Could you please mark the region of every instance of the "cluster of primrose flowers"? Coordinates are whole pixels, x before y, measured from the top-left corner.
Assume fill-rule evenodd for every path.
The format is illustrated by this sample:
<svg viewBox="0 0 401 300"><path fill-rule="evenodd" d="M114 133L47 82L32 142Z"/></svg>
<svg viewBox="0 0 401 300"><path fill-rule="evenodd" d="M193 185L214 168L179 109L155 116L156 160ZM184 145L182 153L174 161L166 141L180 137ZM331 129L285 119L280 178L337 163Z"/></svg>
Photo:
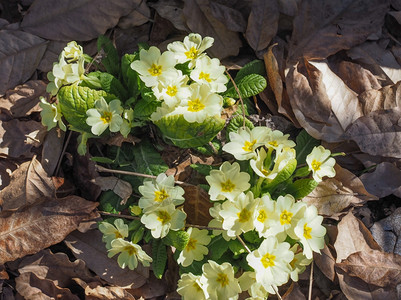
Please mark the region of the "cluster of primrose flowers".
<svg viewBox="0 0 401 300"><path fill-rule="evenodd" d="M208 227L200 229L185 225L186 214L182 209L184 189L174 185L174 177L161 174L154 180L145 179L144 184L139 187L141 197L136 208L142 226L148 230L154 239L162 239L169 235L169 231L182 232L186 226L187 240L183 249L176 249L175 257L182 267L189 267L196 261L203 262L201 273L182 272L177 291L185 299L238 299L240 293L247 291L251 299L266 299L268 295L276 293L278 287L286 283L291 279L296 282L299 276L313 260L313 252L319 253L324 246L324 237L327 230L321 225L323 217L318 215L316 208L296 199L290 194L283 194L273 199L270 193L274 190L274 183L292 164L296 165L294 143L279 131L273 131L266 127L254 127L253 129L241 128L236 132L230 132L230 142L224 145L223 149L234 156L236 160L249 163L247 172L242 171L239 162L224 162L218 169L212 170L206 178L209 185L209 196L214 205L209 211L212 218ZM137 230L131 234L131 241L126 241L129 226L120 219L116 219L113 225L106 222L101 223L99 227L103 234L110 257L120 252L118 262L121 267L136 268L138 260L146 267L152 259L138 246ZM249 268L236 265L234 261L216 261L209 258L209 243L220 234L227 243L234 239L240 240L246 250L244 256ZM335 159L331 157L330 151L318 146L313 149L306 159L307 164L302 175L306 177L312 172L313 181L320 182L324 176L335 177ZM251 233L257 238L251 243L244 242L244 236Z"/></svg>

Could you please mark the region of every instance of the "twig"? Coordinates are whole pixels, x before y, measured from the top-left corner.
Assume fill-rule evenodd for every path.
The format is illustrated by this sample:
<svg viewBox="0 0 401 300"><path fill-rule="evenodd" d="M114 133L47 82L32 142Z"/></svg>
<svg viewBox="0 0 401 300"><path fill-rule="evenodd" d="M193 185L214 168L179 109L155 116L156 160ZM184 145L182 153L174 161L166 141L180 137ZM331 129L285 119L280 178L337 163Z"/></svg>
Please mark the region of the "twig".
<svg viewBox="0 0 401 300"><path fill-rule="evenodd" d="M59 157L59 158L54 175L57 175L61 165L62 157L63 157L70 140L72 135L72 131L70 131L68 136L61 153Z"/></svg>
<svg viewBox="0 0 401 300"><path fill-rule="evenodd" d="M308 295L308 300L311 300L312 298L312 293L313 279L313 275L314 265L313 261L312 261L310 273L310 277L309 279L310 281Z"/></svg>
<svg viewBox="0 0 401 300"><path fill-rule="evenodd" d="M240 92L235 82L232 77L226 69L226 73L229 77L237 93L238 94L242 109L243 119L243 128L247 127L246 126L245 119L246 118L245 114L245 110L243 100L241 96Z"/></svg>
<svg viewBox="0 0 401 300"><path fill-rule="evenodd" d="M282 300L282 299L281 295L280 295L278 290L276 286L272 285L272 287L276 294L279 299Z"/></svg>
<svg viewBox="0 0 401 300"><path fill-rule="evenodd" d="M248 253L251 253L251 251L239 235L236 235L236 237L244 247Z"/></svg>
<svg viewBox="0 0 401 300"><path fill-rule="evenodd" d="M189 224L185 224L185 227L192 227L201 229L212 230L218 230L223 231L224 229L216 227L212 227L200 225Z"/></svg>
<svg viewBox="0 0 401 300"><path fill-rule="evenodd" d="M103 211L99 211L100 214L103 215L113 217L117 217L127 219L136 220L140 219L140 217L127 215L117 214L107 212Z"/></svg>

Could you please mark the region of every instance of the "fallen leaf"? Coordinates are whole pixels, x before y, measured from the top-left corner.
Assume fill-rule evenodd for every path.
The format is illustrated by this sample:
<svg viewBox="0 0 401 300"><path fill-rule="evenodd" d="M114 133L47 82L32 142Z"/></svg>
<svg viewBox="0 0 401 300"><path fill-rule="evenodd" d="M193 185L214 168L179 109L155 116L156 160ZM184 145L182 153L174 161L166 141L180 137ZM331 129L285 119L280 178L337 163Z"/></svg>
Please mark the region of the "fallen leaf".
<svg viewBox="0 0 401 300"><path fill-rule="evenodd" d="M212 15L226 26L230 31L237 32L245 32L247 23L241 11L232 7L220 3L214 2L210 2L211 11ZM227 3L228 5L231 3Z"/></svg>
<svg viewBox="0 0 401 300"><path fill-rule="evenodd" d="M315 255L314 258L314 262L316 265L326 277L332 281L334 281L336 276L335 269L335 259L330 249L332 246L325 245L323 249L321 249L321 254L319 255Z"/></svg>
<svg viewBox="0 0 401 300"><path fill-rule="evenodd" d="M160 16L168 20L173 24L175 28L184 32L189 30L185 22L183 11L183 5L182 1L178 0L163 0L165 1L151 2L148 5L155 9Z"/></svg>
<svg viewBox="0 0 401 300"><path fill-rule="evenodd" d="M30 152L32 148L40 146L46 134L46 130L44 126L40 123L32 120L28 121L21 121L17 119L12 119L12 120L5 122L0 121L0 154L4 154L13 157L18 158L21 156L28 157L32 157L34 154Z"/></svg>
<svg viewBox="0 0 401 300"><path fill-rule="evenodd" d="M128 28L142 25L147 22L150 21L151 15L150 9L147 5L146 1L138 0L133 1L136 5L134 9L127 15L123 16L119 21L117 25L119 27L123 29L127 29Z"/></svg>
<svg viewBox="0 0 401 300"><path fill-rule="evenodd" d="M318 208L318 213L330 218L337 219L342 215L347 213L346 209L351 207L362 206L366 201L379 199L377 197L367 192L361 180L352 173L336 164L335 166L336 176L332 178L327 178L320 182L316 188L301 201L308 203L308 205L313 205Z"/></svg>
<svg viewBox="0 0 401 300"><path fill-rule="evenodd" d="M147 299L156 299L159 297L164 297L166 294L168 287L164 279L160 280L156 278L156 277L152 275L148 280L146 284L138 288L128 289L127 291L135 297L139 298L138 299L142 298Z"/></svg>
<svg viewBox="0 0 401 300"><path fill-rule="evenodd" d="M400 95L401 91L401 81L393 85L389 85L377 90L373 89L366 91L358 96L358 98L361 104L362 109L364 116L374 111L390 109L398 107L401 107L401 99Z"/></svg>
<svg viewBox="0 0 401 300"><path fill-rule="evenodd" d="M353 253L361 251L381 250L380 246L377 243L373 238L371 234L364 224L351 213L348 213L340 222L337 227L338 227L338 233L337 238L334 244L334 247L337 253L336 263L339 263Z"/></svg>
<svg viewBox="0 0 401 300"><path fill-rule="evenodd" d="M203 189L198 186L188 186L184 185L186 186L182 186L185 192L184 196L185 200L184 205L184 210L187 214L187 220L186 218L188 224L193 224L207 226L209 222L212 218L209 213L209 208L213 207L207 192Z"/></svg>
<svg viewBox="0 0 401 300"><path fill-rule="evenodd" d="M131 28L127 29L115 28L114 40L119 54L122 55L126 53L132 53L138 50L138 43L144 42L147 43L149 42L149 32L151 28L151 24L148 22L141 26Z"/></svg>
<svg viewBox="0 0 401 300"><path fill-rule="evenodd" d="M47 174L52 175L56 175L54 173L60 160L63 149L64 144L65 132L60 129L60 128L56 127L49 130L47 134L43 143L41 162L42 165Z"/></svg>
<svg viewBox="0 0 401 300"><path fill-rule="evenodd" d="M301 0L278 0L280 13L293 17L297 15L298 11L299 3L300 5Z"/></svg>
<svg viewBox="0 0 401 300"><path fill-rule="evenodd" d="M122 198L121 205L124 205L132 194L133 192L131 184L114 176L102 177L101 178L100 176L93 179L93 182L97 185L103 190L101 191L111 190L120 197Z"/></svg>
<svg viewBox="0 0 401 300"><path fill-rule="evenodd" d="M307 59L323 59L341 50L350 48L365 41L369 35L375 33L380 30L384 22L384 17L389 9L389 0L374 0L370 1L362 0L353 1L347 0L341 0L333 2L330 0L310 0L308 1L301 1L298 13L293 22L293 32L291 37L288 58L290 63L297 62L299 58L304 57Z"/></svg>
<svg viewBox="0 0 401 300"><path fill-rule="evenodd" d="M4 96L0 98L0 112L7 114L12 118L19 118L24 117L29 115L33 112L41 111L41 108L39 106L39 96L46 96L46 85L43 81L37 80L32 80L22 85L16 86L13 90L8 90Z"/></svg>
<svg viewBox="0 0 401 300"><path fill-rule="evenodd" d="M136 270L122 269L119 266L115 258L111 259L107 256L107 250L104 243L102 241L103 234L97 229L82 233L75 231L73 232L65 238L65 242L72 252L75 257L84 261L89 269L96 273L99 277L111 284L123 287L127 287L136 288L142 286L146 281L149 276L149 268L145 268L139 263Z"/></svg>
<svg viewBox="0 0 401 300"><path fill-rule="evenodd" d="M235 56L239 53L239 49L242 45L241 41L239 38L238 34L227 29L226 26L219 21L212 15L210 7L210 0L187 0L184 5L183 12L188 26L192 32L196 32L202 35L203 37L208 36L214 38L214 44L208 51L211 55L220 59L230 56Z"/></svg>
<svg viewBox="0 0 401 300"><path fill-rule="evenodd" d="M123 0L112 2L105 0L77 0L73 2L58 0L36 0L30 7L21 24L21 28L26 32L32 33L44 38L57 41L69 41L73 40L80 41L87 41L96 38L100 35L105 33L107 29L114 27L118 22L121 17L129 13L137 5L137 1Z"/></svg>
<svg viewBox="0 0 401 300"><path fill-rule="evenodd" d="M365 116L361 117L352 124L345 132L344 137L355 141L363 152L373 155L387 156L392 157L401 158L401 154L400 150L401 146L401 122L400 118L401 114L401 108L395 108L387 110L374 111Z"/></svg>
<svg viewBox="0 0 401 300"><path fill-rule="evenodd" d="M41 71L44 72L48 72L52 70L53 66L54 63L58 61L60 53L61 53L64 48L65 46L66 48L67 42L65 41L49 41L45 52L37 68Z"/></svg>
<svg viewBox="0 0 401 300"><path fill-rule="evenodd" d="M0 96L4 94L8 89L13 88L17 85L26 82L32 75L36 69L45 51L47 42L40 38L27 32L16 30L0 30L0 49L2 49L0 55Z"/></svg>
<svg viewBox="0 0 401 300"><path fill-rule="evenodd" d="M35 156L31 161L21 164L19 168L12 173L10 179L10 184L2 190L0 192L0 205L3 211L12 211L34 203L40 201L44 198L50 198L55 196L55 187L50 177L46 173L39 162L38 162Z"/></svg>
<svg viewBox="0 0 401 300"><path fill-rule="evenodd" d="M8 186L10 182L10 177L13 171L18 168L18 165L9 159L1 159L0 157L0 196L1 194L1 190ZM1 195L0 198L1 199Z"/></svg>
<svg viewBox="0 0 401 300"><path fill-rule="evenodd" d="M270 42L277 32L278 27L279 13L278 5L277 0L256 0L252 2L252 6L250 14L248 20L247 28L245 33L245 37L252 48L256 51L260 51L267 48Z"/></svg>
<svg viewBox="0 0 401 300"><path fill-rule="evenodd" d="M79 278L74 278L74 281L79 285L85 290L85 299L92 300L98 299L102 300L106 300L113 299L118 300L122 299L129 300L135 300L135 298L124 289L120 287L116 286L102 286L97 282L93 282L87 283Z"/></svg>
<svg viewBox="0 0 401 300"><path fill-rule="evenodd" d="M383 162L378 164L373 172L369 173L365 173L360 176L360 178L366 187L367 190L378 197L382 198L387 196L398 190L401 185L401 170L391 163L387 162Z"/></svg>
<svg viewBox="0 0 401 300"><path fill-rule="evenodd" d="M99 177L99 173L96 170L95 166L95 162L90 161L88 152L84 157L76 153L74 156L73 167L74 183L77 188L81 190L83 197L92 201L96 201L101 193L101 188L93 182L93 178Z"/></svg>
<svg viewBox="0 0 401 300"><path fill-rule="evenodd" d="M0 239L0 264L17 259L26 255L35 253L47 247L60 242L72 231L76 229L80 222L86 218L96 207L99 203L91 202L77 196L70 196L60 199L45 199L41 203L37 203L23 208L11 214L4 212L0 212L0 226L1 230Z"/></svg>

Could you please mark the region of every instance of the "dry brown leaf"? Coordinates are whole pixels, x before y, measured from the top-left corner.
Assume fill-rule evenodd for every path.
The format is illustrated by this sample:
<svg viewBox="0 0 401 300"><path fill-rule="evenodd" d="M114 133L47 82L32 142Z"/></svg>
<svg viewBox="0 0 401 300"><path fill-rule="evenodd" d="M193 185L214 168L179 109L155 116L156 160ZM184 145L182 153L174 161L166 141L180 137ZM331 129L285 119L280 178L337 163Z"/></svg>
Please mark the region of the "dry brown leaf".
<svg viewBox="0 0 401 300"><path fill-rule="evenodd" d="M134 289L128 289L127 291L135 297L139 299L158 299L156 298L161 297L163 298L166 294L168 288L167 284L165 280L159 280L154 276L152 275L148 280L146 284L138 288Z"/></svg>
<svg viewBox="0 0 401 300"><path fill-rule="evenodd" d="M369 192L381 198L389 195L393 193L399 189L401 185L401 170L391 163L387 162L383 162L378 164L373 172L369 173L364 173L360 178Z"/></svg>
<svg viewBox="0 0 401 300"><path fill-rule="evenodd" d="M47 300L58 299L75 300L79 300L79 297L73 294L69 289L65 288L61 288L56 285L52 280L43 279L39 278L33 273L24 273L19 276L15 279L16 285L16 291L26 300Z"/></svg>
<svg viewBox="0 0 401 300"><path fill-rule="evenodd" d="M187 220L188 224L202 225L207 226L209 222L212 218L209 213L209 208L213 207L207 192L203 189L198 186L183 186L185 192L184 196L185 200L184 205L184 209L187 214Z"/></svg>
<svg viewBox="0 0 401 300"><path fill-rule="evenodd" d="M300 57L304 57L308 59L323 59L341 50L350 48L365 41L368 36L380 30L384 22L384 17L389 9L389 0L374 0L370 1L362 0L353 1L345 0L334 1L328 0L310 0L308 1L302 1L299 8L298 14L294 19L291 43L288 56L291 63L297 62Z"/></svg>
<svg viewBox="0 0 401 300"><path fill-rule="evenodd" d="M17 85L26 82L32 75L39 63L45 51L47 42L45 40L26 32L15 30L0 30L0 49L2 49L0 55L0 96L4 94L8 89L13 88Z"/></svg>
<svg viewBox="0 0 401 300"><path fill-rule="evenodd" d="M279 10L277 0L256 0L252 1L252 5L251 12L248 19L247 30L246 28L245 36L250 46L256 51L260 51L267 48L270 42L277 32L278 26L279 14Z"/></svg>
<svg viewBox="0 0 401 300"><path fill-rule="evenodd" d="M212 15L226 26L230 31L237 32L245 32L247 23L241 11L232 7L220 3L214 2L210 2L211 11ZM228 5L231 3L227 3Z"/></svg>
<svg viewBox="0 0 401 300"><path fill-rule="evenodd" d="M19 168L11 174L10 184L2 190L0 192L0 205L3 211L10 211L15 210L42 200L44 198L48 198L55 197L55 188L50 176L49 178L35 156L32 161L21 164Z"/></svg>
<svg viewBox="0 0 401 300"><path fill-rule="evenodd" d="M291 300L295 299L300 300L306 300L306 298L304 294L302 293L298 283L296 282L292 282L291 285L282 297L283 300Z"/></svg>
<svg viewBox="0 0 401 300"><path fill-rule="evenodd" d="M360 118L353 123L347 130L344 135L344 137L354 140L358 145L362 151L372 155L388 156L390 157L401 158L401 118L401 108L395 108L387 110L374 111Z"/></svg>
<svg viewBox="0 0 401 300"><path fill-rule="evenodd" d="M43 141L44 137L46 134L46 128L40 122L32 121L21 121L17 119L12 119L12 120L5 122L0 121L0 154L4 154L13 157L18 158L21 156L27 157L31 157L34 155L30 150L34 147L39 147Z"/></svg>
<svg viewBox="0 0 401 300"><path fill-rule="evenodd" d="M96 201L101 193L101 188L93 182L93 178L99 177L99 173L97 172L95 167L95 163L89 159L89 155L88 153L84 156L76 154L74 157L73 168L74 182L76 187L80 189L83 197L92 201Z"/></svg>
<svg viewBox="0 0 401 300"><path fill-rule="evenodd" d="M182 1L178 0L164 0L163 2L159 1L154 3L150 1L149 6L155 9L160 16L168 20L173 24L175 28L184 32L189 30L185 22L185 19L183 13L183 5Z"/></svg>
<svg viewBox="0 0 401 300"><path fill-rule="evenodd" d="M401 256L394 254L376 250L370 250L372 251L357 252L352 254L340 263L337 263L336 266L346 272L348 275L357 277L363 280L367 283L381 287L395 287L401 283Z"/></svg>
<svg viewBox="0 0 401 300"><path fill-rule="evenodd" d="M319 214L335 219L337 219L342 215L347 213L345 209L352 207L360 206L370 200L378 200L377 197L367 192L361 180L352 173L336 164L335 166L336 176L332 178L327 178L318 184L318 186L307 196L302 200L310 205L313 205L317 207Z"/></svg>
<svg viewBox="0 0 401 300"><path fill-rule="evenodd" d="M8 159L0 159L0 196L1 194L1 190L8 186L10 182L10 177L13 171L18 168L18 165L12 161ZM0 197L0 203L1 201L1 195ZM1 206L1 202L0 204Z"/></svg>
<svg viewBox="0 0 401 300"><path fill-rule="evenodd" d="M300 0L278 0L280 13L293 17L297 15L299 4L302 1Z"/></svg>
<svg viewBox="0 0 401 300"><path fill-rule="evenodd" d="M107 29L114 27L117 24L120 17L127 14L136 7L139 1L125 0L116 1L98 0L77 0L72 2L60 0L36 0L30 7L23 19L21 26L24 31L34 34L47 39L59 41L69 41L73 40L86 41L96 38L100 35L105 33Z"/></svg>
<svg viewBox="0 0 401 300"><path fill-rule="evenodd" d="M0 226L1 230L0 239L0 264L9 261L35 253L51 245L61 242L71 231L75 230L81 221L87 218L90 213L95 209L98 203L94 202L90 202L78 196L71 196L60 199L45 199L43 202L32 205L19 210L10 215L5 212L0 213Z"/></svg>
<svg viewBox="0 0 401 300"><path fill-rule="evenodd" d="M128 15L122 17L119 21L117 26L123 29L125 29L133 27L142 25L149 21L150 21L151 13L149 8L147 5L146 1L138 0L136 0L136 5L135 9L131 11Z"/></svg>
<svg viewBox="0 0 401 300"><path fill-rule="evenodd" d="M351 213L348 213L340 222L338 225L338 233L337 238L334 244L335 249L337 253L336 263L338 263L347 258L350 254L361 251L381 250L380 246L377 243L373 238L371 234L364 224Z"/></svg>
<svg viewBox="0 0 401 300"><path fill-rule="evenodd" d="M64 131L57 127L50 129L47 134L43 143L41 162L42 165L47 174L52 175L56 175L54 173L58 164L63 149L65 133Z"/></svg>
<svg viewBox="0 0 401 300"><path fill-rule="evenodd" d="M4 96L0 98L0 113L8 114L12 118L17 118L24 117L31 114L33 112L37 112L41 110L39 106L39 96L46 96L46 85L43 81L37 80L32 80L22 85L16 86L13 90L8 90Z"/></svg>
<svg viewBox="0 0 401 300"><path fill-rule="evenodd" d="M72 251L75 257L85 261L87 267L97 274L101 278L111 284L123 287L127 287L136 288L142 286L146 281L149 276L149 268L145 268L140 263L135 271L127 269L121 269L117 263L116 259L110 259L107 255L107 250L104 243L102 241L102 234L98 229L92 230L85 233L81 233L76 231L72 233L65 238L65 243Z"/></svg>
<svg viewBox="0 0 401 300"><path fill-rule="evenodd" d="M54 63L58 61L60 53L61 53L64 48L67 44L67 42L65 41L49 41L45 52L37 68L41 71L44 72L48 72L52 70L53 66Z"/></svg>
<svg viewBox="0 0 401 300"><path fill-rule="evenodd" d="M239 49L242 45L241 41L239 38L238 34L227 29L225 25L212 16L209 0L187 0L184 5L183 12L188 26L192 32L196 32L200 34L204 37L209 36L214 38L214 45L207 51L213 56L222 59L229 56L235 56L239 53Z"/></svg>
<svg viewBox="0 0 401 300"><path fill-rule="evenodd" d="M335 259L331 251L330 250L329 246L325 245L323 249L321 249L321 255L315 255L314 258L314 263L316 263L316 265L325 276L332 281L334 281L336 276L335 269Z"/></svg>
<svg viewBox="0 0 401 300"><path fill-rule="evenodd" d="M98 177L94 178L93 182L99 186L102 190L103 191L111 190L121 198L122 198L121 205L124 205L132 194L133 192L131 184L126 181L125 181L113 176L108 176L110 177Z"/></svg>
<svg viewBox="0 0 401 300"><path fill-rule="evenodd" d="M93 300L97 299L102 300L118 300L122 299L127 300L135 300L135 298L125 290L123 288L116 286L107 286L103 287L97 282L93 282L87 283L80 278L74 278L74 281L79 285L85 290L85 299L89 300Z"/></svg>

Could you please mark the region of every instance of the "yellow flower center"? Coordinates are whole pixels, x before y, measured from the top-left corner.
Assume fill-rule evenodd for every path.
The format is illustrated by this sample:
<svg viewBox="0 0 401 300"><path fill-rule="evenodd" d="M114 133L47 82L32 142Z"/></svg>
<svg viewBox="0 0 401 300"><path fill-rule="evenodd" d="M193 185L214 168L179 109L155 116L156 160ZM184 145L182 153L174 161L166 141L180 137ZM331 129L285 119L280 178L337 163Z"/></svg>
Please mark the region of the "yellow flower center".
<svg viewBox="0 0 401 300"><path fill-rule="evenodd" d="M261 171L263 175L267 176L270 172L270 170L267 170L263 168Z"/></svg>
<svg viewBox="0 0 401 300"><path fill-rule="evenodd" d="M197 240L190 238L185 248L186 248L187 251L190 251L195 249L196 247Z"/></svg>
<svg viewBox="0 0 401 300"><path fill-rule="evenodd" d="M161 202L167 198L169 197L169 196L165 190L163 189L159 190L161 191L156 191L154 192L155 196L154 201L157 202Z"/></svg>
<svg viewBox="0 0 401 300"><path fill-rule="evenodd" d="M224 192L232 192L235 187L235 183L234 185L229 179L225 182L221 183L221 191Z"/></svg>
<svg viewBox="0 0 401 300"><path fill-rule="evenodd" d="M162 74L162 66L158 65L157 65L153 63L151 66L152 67L148 69L148 72L153 76L158 76Z"/></svg>
<svg viewBox="0 0 401 300"><path fill-rule="evenodd" d="M277 141L271 141L267 143L273 147L278 147L278 145Z"/></svg>
<svg viewBox="0 0 401 300"><path fill-rule="evenodd" d="M288 224L290 224L292 216L293 216L293 213L289 212L285 210L280 214L280 221L281 225Z"/></svg>
<svg viewBox="0 0 401 300"><path fill-rule="evenodd" d="M253 151L253 147L256 143L257 141L256 139L251 142L247 141L245 141L244 146L245 147L242 147L243 150L248 152L252 152Z"/></svg>
<svg viewBox="0 0 401 300"><path fill-rule="evenodd" d="M276 257L275 256L270 254L271 253L266 253L261 259L262 265L265 267L263 268L273 267L275 265L274 261Z"/></svg>
<svg viewBox="0 0 401 300"><path fill-rule="evenodd" d="M321 170L320 169L320 167L322 163L318 161L317 161L314 159L311 164L312 169L315 171Z"/></svg>
<svg viewBox="0 0 401 300"><path fill-rule="evenodd" d="M175 86L168 86L167 89L166 94L171 97L175 96L177 93L177 87Z"/></svg>
<svg viewBox="0 0 401 300"><path fill-rule="evenodd" d="M198 55L198 50L193 46L192 46L189 51L184 52L185 56L186 54L187 59L195 59Z"/></svg>
<svg viewBox="0 0 401 300"><path fill-rule="evenodd" d="M223 287L229 284L229 281L227 275L223 273L219 273L217 276L217 277L216 281Z"/></svg>
<svg viewBox="0 0 401 300"><path fill-rule="evenodd" d="M193 112L197 112L202 110L206 107L205 106L197 97L196 99L192 101L188 101L188 111Z"/></svg>
<svg viewBox="0 0 401 300"><path fill-rule="evenodd" d="M105 111L101 117L100 119L102 120L104 124L110 123L112 119L112 112L106 111Z"/></svg>
<svg viewBox="0 0 401 300"><path fill-rule="evenodd" d="M119 231L117 230L113 232L115 233L114 234L116 239L119 238L123 238L123 237Z"/></svg>
<svg viewBox="0 0 401 300"><path fill-rule="evenodd" d="M202 80L203 79L207 81L207 82L211 82L212 80L210 78L210 74L202 72L200 72L199 76L199 80Z"/></svg>
<svg viewBox="0 0 401 300"><path fill-rule="evenodd" d="M294 269L295 268L295 264L297 261L297 259L295 258L290 262L290 266Z"/></svg>
<svg viewBox="0 0 401 300"><path fill-rule="evenodd" d="M262 223L264 223L267 218L267 215L265 210L263 209L259 211L259 216L258 214L257 220Z"/></svg>
<svg viewBox="0 0 401 300"><path fill-rule="evenodd" d="M171 220L171 216L170 215L167 211L162 210L158 212L158 216L157 220L162 223L162 225L166 224L167 223Z"/></svg>
<svg viewBox="0 0 401 300"><path fill-rule="evenodd" d="M202 289L196 281L195 283L194 281L193 286L196 290L197 291L199 292L203 290Z"/></svg>
<svg viewBox="0 0 401 300"><path fill-rule="evenodd" d="M312 228L307 226L307 223L305 223L304 226L304 232L303 234L306 239L310 239L312 238L311 234Z"/></svg>
<svg viewBox="0 0 401 300"><path fill-rule="evenodd" d="M246 208L242 209L238 214L237 212L238 220L238 221L242 223L246 222L250 219L251 215L251 212L247 209Z"/></svg>
<svg viewBox="0 0 401 300"><path fill-rule="evenodd" d="M136 254L137 254L137 249L134 247L130 245L128 245L124 247L123 250L124 251L128 253L130 255L128 256L132 256Z"/></svg>

